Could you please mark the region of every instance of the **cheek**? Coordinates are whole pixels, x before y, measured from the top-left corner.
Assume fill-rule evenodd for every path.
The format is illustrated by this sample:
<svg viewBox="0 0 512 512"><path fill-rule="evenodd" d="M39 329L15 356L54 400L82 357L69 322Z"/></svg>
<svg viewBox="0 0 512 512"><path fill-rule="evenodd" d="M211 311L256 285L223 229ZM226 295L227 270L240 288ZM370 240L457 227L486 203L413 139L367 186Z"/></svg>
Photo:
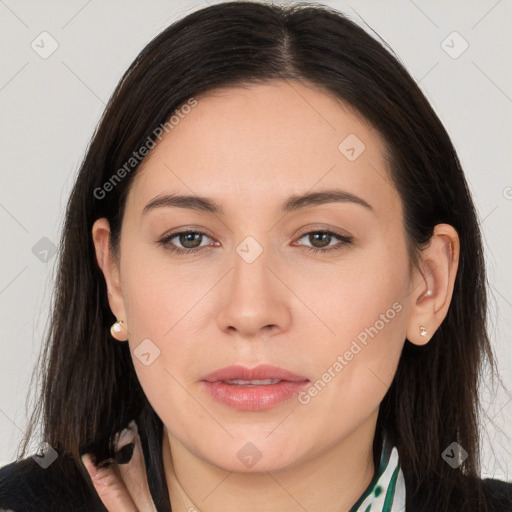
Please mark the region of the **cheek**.
<svg viewBox="0 0 512 512"><path fill-rule="evenodd" d="M319 424L330 425L333 433L360 424L372 411L376 410L392 382L406 336L407 316L406 300L409 282L408 258L405 250L388 250L384 247L375 251L369 251L351 265L344 268L338 267L339 273L332 272L323 297L318 292L313 298L319 316L323 318L331 331L317 338L314 358L318 378L303 395L299 397L299 402L308 407L311 415Z"/></svg>
<svg viewBox="0 0 512 512"><path fill-rule="evenodd" d="M135 273L133 278L124 286L126 312L129 325L129 341L133 353L141 343L150 340L157 347L154 351L159 352L159 358L154 362L168 370L188 365L189 360L189 349L195 345L197 324L194 320L201 309L200 301L205 289L204 285L197 285L197 274L179 275L160 273L146 270L142 270Z"/></svg>
<svg viewBox="0 0 512 512"><path fill-rule="evenodd" d="M210 288L214 282L214 276L206 272L199 276L197 266L191 266L184 263L178 264L176 259L167 256L163 248L156 248L144 243L127 241L127 248L130 247L122 267L122 282L123 296L129 322L130 332L138 338L145 337L153 337L157 340L164 341L172 337L176 331L182 329L182 325L187 323L194 309L198 305L206 290ZM183 342L187 341L186 337Z"/></svg>
<svg viewBox="0 0 512 512"><path fill-rule="evenodd" d="M395 245L378 240L365 248L347 252L347 256L330 265L318 265L311 264L306 268L292 268L286 276L287 282L293 283L293 289L311 311L296 317L295 322L303 328L308 328L300 317L306 316L310 327L312 319L317 326L317 339L323 344L323 348L332 347L339 350L350 345L350 341L359 337L361 343L378 335L379 339L388 338L392 341L398 338L398 343L402 342L401 333L405 332L406 318L404 311L410 281L407 251L399 239ZM385 348L381 345L373 348L382 350Z"/></svg>
<svg viewBox="0 0 512 512"><path fill-rule="evenodd" d="M188 384L185 370L194 367L194 353L191 349L195 344L197 327L194 322L195 315L201 308L200 300L205 291L213 285L198 279L197 272L178 270L175 264L173 269L166 258L153 249L149 249L138 243L131 243L126 236L121 270L123 295L129 332L129 344L136 373L148 400L159 414L185 407L190 400L190 396L181 387Z"/></svg>

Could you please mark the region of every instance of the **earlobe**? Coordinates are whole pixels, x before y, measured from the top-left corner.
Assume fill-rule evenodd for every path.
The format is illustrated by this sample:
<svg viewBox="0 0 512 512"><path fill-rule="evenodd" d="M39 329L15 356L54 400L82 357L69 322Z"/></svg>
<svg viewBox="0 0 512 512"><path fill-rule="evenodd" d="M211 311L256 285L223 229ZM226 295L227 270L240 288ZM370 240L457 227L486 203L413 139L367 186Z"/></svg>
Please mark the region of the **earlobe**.
<svg viewBox="0 0 512 512"><path fill-rule="evenodd" d="M452 226L445 224L440 224L435 227L429 246L421 252L418 268L414 272L414 287L410 295L410 311L407 330L407 339L415 345L425 345L431 338L446 316L451 302L458 267L460 244L458 234Z"/></svg>
<svg viewBox="0 0 512 512"><path fill-rule="evenodd" d="M100 218L95 221L92 228L92 236L95 249L97 263L101 270L105 279L107 289L108 299L111 311L118 320L111 328L111 335L119 341L126 341L127 337L127 331L124 301L121 291L120 282L119 267L118 263L114 258L110 249L110 227L107 218Z"/></svg>

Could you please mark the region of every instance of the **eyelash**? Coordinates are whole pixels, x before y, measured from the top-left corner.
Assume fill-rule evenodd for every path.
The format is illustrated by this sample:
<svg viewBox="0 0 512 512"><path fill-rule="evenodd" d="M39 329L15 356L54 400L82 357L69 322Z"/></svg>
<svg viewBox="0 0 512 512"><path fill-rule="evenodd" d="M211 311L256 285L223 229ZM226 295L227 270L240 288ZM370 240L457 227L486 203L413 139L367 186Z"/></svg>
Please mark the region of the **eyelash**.
<svg viewBox="0 0 512 512"><path fill-rule="evenodd" d="M191 249L183 249L175 246L170 243L172 239L180 235L191 234L195 234L211 238L205 233L199 231L188 230L182 231L174 232L158 240L158 244L165 247L169 251L176 254L184 254L188 255L198 253L209 246L202 246ZM341 243L331 247L321 248L305 246L308 253L315 253L319 252L328 253L334 251L338 251L342 249L353 242L353 238L349 236L344 235L328 230L313 230L300 235L299 240L310 234L316 234L320 233L329 235L338 238Z"/></svg>

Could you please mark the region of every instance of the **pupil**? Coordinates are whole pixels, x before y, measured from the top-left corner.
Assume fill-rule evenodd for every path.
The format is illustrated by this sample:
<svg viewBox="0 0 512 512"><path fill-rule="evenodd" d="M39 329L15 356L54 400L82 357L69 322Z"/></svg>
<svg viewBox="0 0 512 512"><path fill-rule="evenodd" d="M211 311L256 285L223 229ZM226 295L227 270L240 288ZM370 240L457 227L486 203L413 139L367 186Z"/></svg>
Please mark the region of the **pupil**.
<svg viewBox="0 0 512 512"><path fill-rule="evenodd" d="M201 235L194 233L185 233L187 234L182 234L180 237L180 243L184 246L188 248L194 248L198 246L199 244L193 242L197 242L197 238L195 241L194 239L195 237L200 238ZM187 244L191 244L192 245L187 245Z"/></svg>
<svg viewBox="0 0 512 512"><path fill-rule="evenodd" d="M322 238L327 237L327 240L324 239L323 241L326 242L324 245L321 245L322 247L325 245L328 245L330 240L331 235L327 233L323 232L319 232L312 234L312 237L318 241L322 241L322 239ZM311 243L313 241L310 239ZM311 234L310 237L311 238Z"/></svg>

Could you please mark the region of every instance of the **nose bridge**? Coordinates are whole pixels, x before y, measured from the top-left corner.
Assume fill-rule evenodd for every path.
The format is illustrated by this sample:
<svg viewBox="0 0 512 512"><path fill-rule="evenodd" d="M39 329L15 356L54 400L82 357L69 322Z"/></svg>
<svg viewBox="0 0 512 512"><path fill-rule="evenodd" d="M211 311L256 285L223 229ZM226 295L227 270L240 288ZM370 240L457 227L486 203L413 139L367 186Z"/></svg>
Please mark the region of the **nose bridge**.
<svg viewBox="0 0 512 512"><path fill-rule="evenodd" d="M272 257L268 244L260 244L253 236L246 237L236 248L233 260L234 267L232 276L233 284L232 282L233 291L237 293L242 293L243 297L253 295L256 299L259 294L265 296L270 293L268 279L269 271L267 267L271 264Z"/></svg>
<svg viewBox="0 0 512 512"><path fill-rule="evenodd" d="M289 312L286 302L286 289L275 276L273 267L277 267L276 257L272 253L270 248L271 244L264 241L261 236L246 236L235 248L232 260L233 268L228 281L226 297L219 313L219 327L224 330L237 330L241 335L249 337L254 336L263 328L286 328L289 322Z"/></svg>

